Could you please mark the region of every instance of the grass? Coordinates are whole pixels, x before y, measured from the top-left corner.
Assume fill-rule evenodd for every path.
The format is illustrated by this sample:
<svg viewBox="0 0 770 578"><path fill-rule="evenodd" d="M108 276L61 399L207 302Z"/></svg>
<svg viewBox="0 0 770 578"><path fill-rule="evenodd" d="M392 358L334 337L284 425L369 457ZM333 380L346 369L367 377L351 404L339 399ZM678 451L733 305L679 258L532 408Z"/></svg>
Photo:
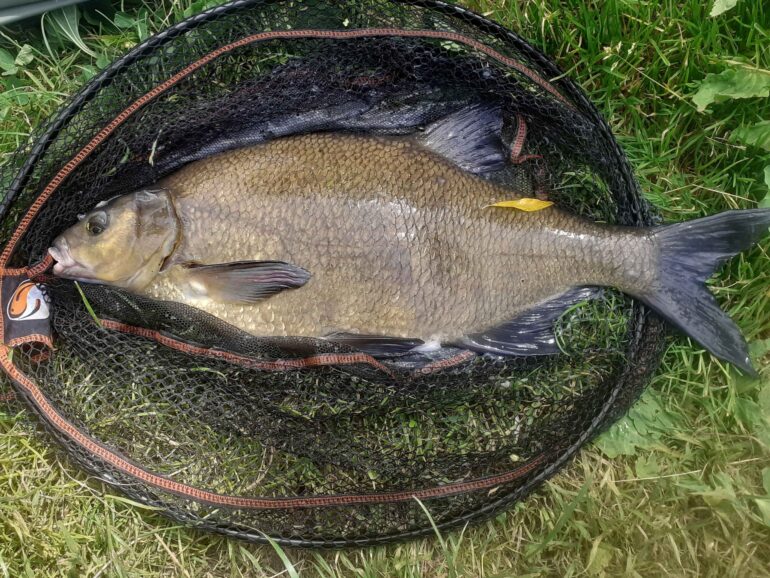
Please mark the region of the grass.
<svg viewBox="0 0 770 578"><path fill-rule="evenodd" d="M0 409L0 576L308 576L415 577L602 576L770 576L770 334L770 244L766 238L761 246L730 262L711 285L747 337L764 379L748 381L683 338L673 339L660 370L638 405L619 423L526 502L480 526L421 541L374 549L319 553L275 550L202 534L171 523L149 509L134 504L74 468L40 437L31 436L23 413ZM720 72L726 59L770 69L770 11L759 2L743 0L734 10L712 19L703 0L653 0L592 2L544 0L501 2L478 0L467 5L517 30L549 54L580 83L607 118L634 165L645 193L668 221L684 220L731 208L754 206L768 191L761 178L768 154L732 142L729 133L742 124L770 118L770 101L755 98L714 105L706 113L698 113L690 98L707 72ZM91 16L78 28L87 52L63 35L64 26L48 16L44 22L48 47L36 23L3 28L0 43L14 58L26 43L32 47L32 59L20 58L17 72L3 76L0 97L0 154L8 155L24 137L102 66L144 37L203 7L206 2L181 1L149 4L127 3L116 17L121 27L105 27Z"/></svg>

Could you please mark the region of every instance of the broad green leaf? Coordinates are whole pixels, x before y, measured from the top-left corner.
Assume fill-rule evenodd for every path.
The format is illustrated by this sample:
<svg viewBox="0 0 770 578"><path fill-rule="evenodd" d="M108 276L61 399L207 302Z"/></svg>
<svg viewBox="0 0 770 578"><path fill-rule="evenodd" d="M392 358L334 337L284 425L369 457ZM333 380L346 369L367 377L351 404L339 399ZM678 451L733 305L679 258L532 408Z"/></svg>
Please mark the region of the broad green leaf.
<svg viewBox="0 0 770 578"><path fill-rule="evenodd" d="M97 68L102 69L106 67L110 64L111 60L109 56L105 54L101 54L97 56L96 63Z"/></svg>
<svg viewBox="0 0 770 578"><path fill-rule="evenodd" d="M750 399L742 398L738 397L735 402L735 415L738 420L747 430L758 433L761 430L766 430L770 428L770 424L760 404Z"/></svg>
<svg viewBox="0 0 770 578"><path fill-rule="evenodd" d="M148 25L148 20L147 11L144 7L139 13L139 16L136 21L136 28L138 37L140 41L145 41L150 35Z"/></svg>
<svg viewBox="0 0 770 578"><path fill-rule="evenodd" d="M731 135L731 140L738 141L744 144L761 148L770 152L770 120L765 120L750 126L741 126L734 130Z"/></svg>
<svg viewBox="0 0 770 578"><path fill-rule="evenodd" d="M704 492L709 491L711 487L699 479L690 478L690 479L684 478L686 479L680 479L675 482L677 486L687 490L689 492L695 494L700 494Z"/></svg>
<svg viewBox="0 0 770 578"><path fill-rule="evenodd" d="M130 15L126 13L122 12L117 12L114 17L114 22L115 26L119 28L124 29L132 28L136 23L136 19Z"/></svg>
<svg viewBox="0 0 770 578"><path fill-rule="evenodd" d="M761 413L765 416L770 416L770 383L764 382L757 396L757 403L760 409Z"/></svg>
<svg viewBox="0 0 770 578"><path fill-rule="evenodd" d="M98 9L85 9L81 11L82 18L89 24L96 27L99 27L103 25L105 21L109 21L108 20L107 16Z"/></svg>
<svg viewBox="0 0 770 578"><path fill-rule="evenodd" d="M594 444L609 458L614 458L620 455L635 455L639 449L649 449L660 447L660 439L663 435L676 427L670 416L663 408L653 392L647 392L642 397L629 411L626 416L621 419L595 440Z"/></svg>
<svg viewBox="0 0 770 578"><path fill-rule="evenodd" d="M594 445L605 455L609 458L613 459L621 455L635 455L637 447L644 444L645 440L632 426L630 422L627 418L623 418L595 440Z"/></svg>
<svg viewBox="0 0 770 578"><path fill-rule="evenodd" d="M91 65L84 65L79 67L81 70L81 75L84 81L87 81L94 77L97 74L98 70L97 68Z"/></svg>
<svg viewBox="0 0 770 578"><path fill-rule="evenodd" d="M659 400L656 396L650 395L642 398L628 414L634 423L635 427L640 433L644 434L657 432L658 437L661 431L668 431L675 427L668 413L663 407Z"/></svg>
<svg viewBox="0 0 770 578"><path fill-rule="evenodd" d="M738 499L734 489L733 483L727 474L721 472L713 475L711 486L708 490L693 492L697 495L700 495L707 504L712 507L719 506L726 503L731 504L735 504Z"/></svg>
<svg viewBox="0 0 770 578"><path fill-rule="evenodd" d="M601 539L595 541L589 554L588 562L586 568L586 572L590 575L594 576L605 575L605 571L612 561L614 549L601 543Z"/></svg>
<svg viewBox="0 0 770 578"><path fill-rule="evenodd" d="M15 63L15 59L10 52L0 47L0 67L3 71L3 74L8 75L13 74L19 69Z"/></svg>
<svg viewBox="0 0 770 578"><path fill-rule="evenodd" d="M216 6L220 3L218 0L195 0L189 7L185 9L183 13L186 18L192 15L203 11Z"/></svg>
<svg viewBox="0 0 770 578"><path fill-rule="evenodd" d="M140 41L146 39L149 35L147 21L147 9L142 9L136 16L123 12L117 12L114 17L113 21L116 27L122 29L135 29L138 37Z"/></svg>
<svg viewBox="0 0 770 578"><path fill-rule="evenodd" d="M33 48L28 44L24 44L17 55L14 62L17 66L21 67L25 66L33 61L34 57L33 52Z"/></svg>
<svg viewBox="0 0 770 578"><path fill-rule="evenodd" d="M654 455L650 454L649 456L640 456L635 463L635 473L638 478L649 478L654 477L660 474L660 467Z"/></svg>
<svg viewBox="0 0 770 578"><path fill-rule="evenodd" d="M750 357L754 359L758 359L766 354L770 351L770 338L766 339L760 339L754 340L749 343L749 351ZM769 165L766 170L770 169Z"/></svg>
<svg viewBox="0 0 770 578"><path fill-rule="evenodd" d="M765 419L764 427L757 427L754 432L758 439L767 446L770 447L770 380L760 380L761 386L756 398L758 407ZM770 497L770 467L767 471L768 496Z"/></svg>
<svg viewBox="0 0 770 578"><path fill-rule="evenodd" d="M735 7L739 0L715 0L710 14L711 17L715 17L720 15Z"/></svg>
<svg viewBox="0 0 770 578"><path fill-rule="evenodd" d="M718 74L708 74L702 82L692 100L696 104L698 111L702 112L711 104L733 99L759 97L770 97L770 71L758 69L740 68L729 68Z"/></svg>
<svg viewBox="0 0 770 578"><path fill-rule="evenodd" d="M770 527L770 498L757 498L754 500L759 510L762 517L763 521L766 526Z"/></svg>
<svg viewBox="0 0 770 578"><path fill-rule="evenodd" d="M48 13L52 22L53 28L59 33L76 45L80 50L93 57L98 56L85 43L82 39L79 32L79 27L80 13L76 5L70 5Z"/></svg>

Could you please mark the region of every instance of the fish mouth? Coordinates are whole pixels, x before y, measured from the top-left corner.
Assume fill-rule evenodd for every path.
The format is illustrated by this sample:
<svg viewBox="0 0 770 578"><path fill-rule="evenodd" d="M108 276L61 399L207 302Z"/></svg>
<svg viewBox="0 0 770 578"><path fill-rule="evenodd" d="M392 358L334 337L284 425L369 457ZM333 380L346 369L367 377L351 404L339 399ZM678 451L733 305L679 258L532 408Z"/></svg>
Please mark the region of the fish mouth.
<svg viewBox="0 0 770 578"><path fill-rule="evenodd" d="M58 237L54 242L52 246L48 248L48 253L56 262L53 269L53 274L63 278L87 282L93 282L95 279L87 268L77 261L72 257L69 245L64 237Z"/></svg>

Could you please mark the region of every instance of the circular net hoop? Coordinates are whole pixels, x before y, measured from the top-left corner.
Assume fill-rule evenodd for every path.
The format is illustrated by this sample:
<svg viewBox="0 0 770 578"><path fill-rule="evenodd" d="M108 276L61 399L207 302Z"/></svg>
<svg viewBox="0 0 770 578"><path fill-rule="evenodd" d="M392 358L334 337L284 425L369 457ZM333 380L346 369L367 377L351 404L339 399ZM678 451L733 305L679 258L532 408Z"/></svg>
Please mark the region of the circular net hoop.
<svg viewBox="0 0 770 578"><path fill-rule="evenodd" d="M188 162L233 147L307 131L342 130L379 134L408 134L469 102L489 99L501 105L505 120L503 136L511 161L491 178L528 196L547 196L561 206L595 220L642 227L653 222L629 165L605 121L581 91L549 59L514 33L466 10L434 1L337 0L297 2L237 1L192 17L144 42L92 80L2 168L2 281L18 274L45 283L50 298L52 341L43 335L14 341L0 357L19 395L78 465L128 496L192 526L254 541L270 536L282 544L300 546L366 545L417 537L433 531L421 501L440 530L484 519L514 504L555 473L591 438L624 413L643 389L660 358L663 326L639 304L613 291L564 315L557 328L562 355L543 358L466 358L417 369L407 366L379 367L341 347L308 342L307 356L288 355L280 341L252 337L186 306L155 302L102 286L82 286L48 277L46 251L53 238L98 202L152 183Z"/></svg>

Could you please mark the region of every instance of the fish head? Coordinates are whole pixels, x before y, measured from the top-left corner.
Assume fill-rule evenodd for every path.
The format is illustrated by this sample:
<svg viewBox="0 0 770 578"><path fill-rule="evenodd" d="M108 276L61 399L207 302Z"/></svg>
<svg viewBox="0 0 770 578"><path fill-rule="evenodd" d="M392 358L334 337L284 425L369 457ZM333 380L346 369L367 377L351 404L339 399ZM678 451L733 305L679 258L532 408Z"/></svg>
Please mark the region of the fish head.
<svg viewBox="0 0 770 578"><path fill-rule="evenodd" d="M140 290L152 281L176 246L180 229L171 198L166 190L142 190L101 202L90 212L80 217L79 221L56 238L48 251L55 260L54 274L61 277L86 282L107 284L135 291Z"/></svg>

